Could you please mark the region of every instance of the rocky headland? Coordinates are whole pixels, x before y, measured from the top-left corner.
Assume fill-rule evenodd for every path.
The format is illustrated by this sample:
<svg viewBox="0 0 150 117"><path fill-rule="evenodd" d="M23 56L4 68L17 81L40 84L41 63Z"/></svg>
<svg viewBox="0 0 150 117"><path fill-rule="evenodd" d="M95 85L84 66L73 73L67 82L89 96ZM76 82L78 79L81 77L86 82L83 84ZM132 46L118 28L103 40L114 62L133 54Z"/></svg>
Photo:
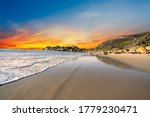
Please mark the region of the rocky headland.
<svg viewBox="0 0 150 117"><path fill-rule="evenodd" d="M129 35L120 36L109 40L105 41L97 46L95 47L97 48L90 49L80 48L76 46L48 46L42 49L45 50L62 51L75 52L83 52L90 53L92 55L97 55L101 54L105 55L110 54L121 54L125 53L130 54L150 54L150 32L143 32L145 33L141 33Z"/></svg>
<svg viewBox="0 0 150 117"><path fill-rule="evenodd" d="M146 32L137 34L130 35L120 36L116 38L112 39L109 40L102 43L95 48L94 51L91 51L91 54L95 55L96 54L105 54L103 55L112 54L120 54L124 53L133 54L150 54L150 32Z"/></svg>
<svg viewBox="0 0 150 117"><path fill-rule="evenodd" d="M76 46L52 46L54 47L50 46L46 46L48 47L43 48L43 50L48 50L57 51L61 51L74 52L85 52L85 49L82 49Z"/></svg>

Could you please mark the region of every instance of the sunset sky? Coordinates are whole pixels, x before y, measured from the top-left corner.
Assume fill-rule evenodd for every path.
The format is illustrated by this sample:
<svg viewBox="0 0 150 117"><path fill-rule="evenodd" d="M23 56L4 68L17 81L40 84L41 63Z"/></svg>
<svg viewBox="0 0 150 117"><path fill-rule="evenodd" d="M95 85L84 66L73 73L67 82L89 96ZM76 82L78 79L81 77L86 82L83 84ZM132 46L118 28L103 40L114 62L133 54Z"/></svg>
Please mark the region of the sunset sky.
<svg viewBox="0 0 150 117"><path fill-rule="evenodd" d="M141 32L150 31L150 0L0 0L0 48L30 49L40 49L45 47L49 45L50 46L60 45L61 46L74 45L78 46L82 48L92 48L96 46L102 42L106 40L111 39L117 36L135 33Z"/></svg>

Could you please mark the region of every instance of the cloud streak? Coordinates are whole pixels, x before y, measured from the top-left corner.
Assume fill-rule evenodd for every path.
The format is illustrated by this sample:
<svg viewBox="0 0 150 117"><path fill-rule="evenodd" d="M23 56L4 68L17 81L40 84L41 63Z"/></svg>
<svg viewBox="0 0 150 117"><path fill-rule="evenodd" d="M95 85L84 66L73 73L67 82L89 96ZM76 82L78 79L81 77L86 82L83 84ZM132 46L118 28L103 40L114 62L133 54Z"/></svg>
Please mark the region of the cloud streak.
<svg viewBox="0 0 150 117"><path fill-rule="evenodd" d="M139 4L138 0L132 1L120 1L114 0L101 3L97 2L94 0L90 0L90 2L86 4L81 6L77 9L64 13L46 17L37 19L32 19L23 23L12 23L4 29L5 28L0 28L0 48L13 48L26 49L30 48L35 49L40 49L45 47L49 45L53 46L58 45L76 45L80 47L87 48L93 48L99 44L106 40L111 39L117 36L139 32L150 31L150 17L148 11L150 11L150 6L149 8L150 2L145 1Z"/></svg>

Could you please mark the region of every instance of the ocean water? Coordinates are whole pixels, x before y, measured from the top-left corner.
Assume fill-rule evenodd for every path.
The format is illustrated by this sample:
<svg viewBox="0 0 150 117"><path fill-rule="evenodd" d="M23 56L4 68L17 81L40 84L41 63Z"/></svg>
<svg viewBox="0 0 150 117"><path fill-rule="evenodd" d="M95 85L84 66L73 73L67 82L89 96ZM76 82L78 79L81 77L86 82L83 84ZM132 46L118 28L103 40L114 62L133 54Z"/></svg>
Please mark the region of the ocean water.
<svg viewBox="0 0 150 117"><path fill-rule="evenodd" d="M75 59L85 54L77 52L69 52L51 51L40 51L22 50L14 50L4 49L0 49L0 85L14 81L15 81L28 76L31 75L41 72L47 69L48 68L53 67L59 64L70 60Z"/></svg>

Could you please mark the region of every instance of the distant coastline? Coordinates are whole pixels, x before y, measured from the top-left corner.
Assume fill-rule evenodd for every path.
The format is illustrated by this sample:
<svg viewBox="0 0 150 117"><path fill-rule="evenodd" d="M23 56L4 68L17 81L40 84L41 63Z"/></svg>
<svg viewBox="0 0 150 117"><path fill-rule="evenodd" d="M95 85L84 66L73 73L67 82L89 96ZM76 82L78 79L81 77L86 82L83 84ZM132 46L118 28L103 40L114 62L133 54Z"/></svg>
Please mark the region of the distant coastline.
<svg viewBox="0 0 150 117"><path fill-rule="evenodd" d="M90 55L104 54L102 55L113 54L125 54L123 53L130 54L150 54L150 32L143 32L145 33L141 33L129 35L125 35L117 37L113 39L109 39L108 41L105 41L94 48L89 49L81 48L80 48L76 46L48 46L42 49L45 50L62 51L79 52L84 52L92 54Z"/></svg>
<svg viewBox="0 0 150 117"><path fill-rule="evenodd" d="M43 50L49 50L58 51L62 51L75 52L85 52L85 49L77 47L78 46L48 46L42 49Z"/></svg>

